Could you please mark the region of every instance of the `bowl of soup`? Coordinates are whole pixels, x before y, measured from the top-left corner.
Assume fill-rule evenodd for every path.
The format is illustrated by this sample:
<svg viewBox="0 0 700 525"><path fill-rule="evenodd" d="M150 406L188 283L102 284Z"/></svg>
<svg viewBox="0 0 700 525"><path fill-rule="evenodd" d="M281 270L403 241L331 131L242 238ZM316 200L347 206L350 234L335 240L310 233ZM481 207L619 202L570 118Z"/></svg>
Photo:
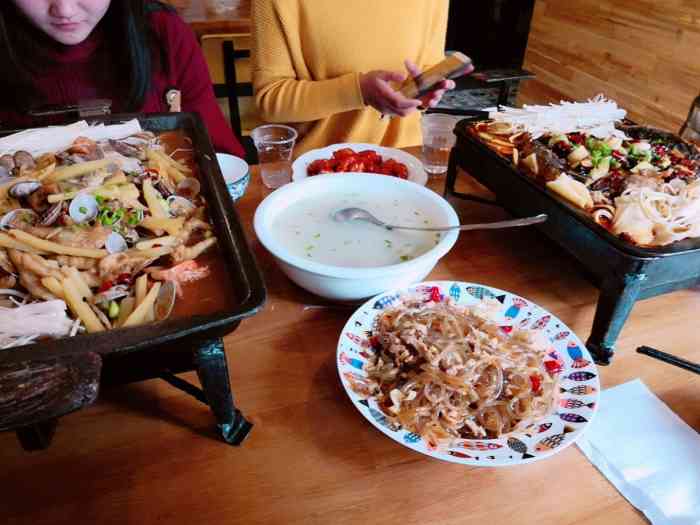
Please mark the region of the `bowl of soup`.
<svg viewBox="0 0 700 525"><path fill-rule="evenodd" d="M390 289L403 287L424 280L438 262L454 245L458 237L457 230L445 233L390 230L362 221L339 223L333 219L333 213L344 208L357 207L365 209L387 224L423 227L456 226L459 220L452 206L434 191L395 177L383 177L372 174L347 173L316 176L286 185L272 193L261 203L255 213L254 226L258 239L275 258L282 271L299 286L319 296L333 300L354 301L373 296Z"/></svg>

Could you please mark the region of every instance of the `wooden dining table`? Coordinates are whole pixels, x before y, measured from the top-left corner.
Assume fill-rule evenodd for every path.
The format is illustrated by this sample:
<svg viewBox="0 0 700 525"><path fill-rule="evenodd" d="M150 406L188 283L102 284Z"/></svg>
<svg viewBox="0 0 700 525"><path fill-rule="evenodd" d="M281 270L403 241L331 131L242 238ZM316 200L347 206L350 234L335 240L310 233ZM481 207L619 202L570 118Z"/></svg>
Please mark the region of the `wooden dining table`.
<svg viewBox="0 0 700 525"><path fill-rule="evenodd" d="M192 27L198 38L212 34L248 34L251 30L251 0L167 0L178 12L183 19Z"/></svg>
<svg viewBox="0 0 700 525"><path fill-rule="evenodd" d="M254 235L252 221L256 207L267 194L255 166L248 191L236 206L267 282L269 298L265 309L225 339L236 403L255 427L240 448L216 441L209 410L187 395L157 380L104 391L98 404L64 418L50 450L32 455L22 451L12 434L0 435L0 518L3 524L173 524L206 523L247 524L532 524L640 524L646 522L574 445L550 458L530 464L504 468L469 467L439 461L413 451L385 437L358 413L344 392L336 371L336 345L351 309L320 306L327 303L298 288L285 277ZM585 340L591 325L598 292L577 270L572 260L534 228L463 233L452 251L439 262L429 279L470 281L507 289L550 310ZM700 362L700 337L697 330L700 290L688 289L638 303L620 337L617 357L611 366L598 368L604 389L639 378L691 427L700 431L700 377L636 353L637 346L649 345ZM462 221L487 221L507 218L500 208L472 202L453 201ZM459 179L460 190L482 192L465 173ZM428 185L442 194L445 179L435 178Z"/></svg>

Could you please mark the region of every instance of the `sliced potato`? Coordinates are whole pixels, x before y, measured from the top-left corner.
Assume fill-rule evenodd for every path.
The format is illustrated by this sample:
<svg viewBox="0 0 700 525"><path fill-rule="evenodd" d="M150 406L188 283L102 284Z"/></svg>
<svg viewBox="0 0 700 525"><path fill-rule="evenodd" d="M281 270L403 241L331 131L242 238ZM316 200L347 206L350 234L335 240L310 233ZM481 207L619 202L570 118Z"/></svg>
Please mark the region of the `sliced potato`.
<svg viewBox="0 0 700 525"><path fill-rule="evenodd" d="M146 296L140 304L136 307L123 324L124 327L136 326L144 323L150 310L152 309L161 287L161 282L155 282Z"/></svg>
<svg viewBox="0 0 700 525"><path fill-rule="evenodd" d="M530 171L535 175L539 174L539 168L536 153L532 153L521 161L528 169Z"/></svg>
<svg viewBox="0 0 700 525"><path fill-rule="evenodd" d="M75 256L79 257L102 258L108 255L107 250L79 248L68 246L39 238L20 230L10 230L9 234L17 240L27 245L36 250L58 254Z"/></svg>
<svg viewBox="0 0 700 525"><path fill-rule="evenodd" d="M53 171L40 180L43 182L57 182L83 176L101 169L105 168L109 165L114 163L114 161L110 159L99 159L101 160L90 161L58 168Z"/></svg>
<svg viewBox="0 0 700 525"><path fill-rule="evenodd" d="M593 206L593 200L589 190L585 185L566 174L562 173L554 180L547 183L547 187L562 197L575 205L583 209L591 209Z"/></svg>
<svg viewBox="0 0 700 525"><path fill-rule="evenodd" d="M105 327L96 315L88 305L70 277L62 280L63 292L67 303L74 315L80 319L85 326L86 330L91 333L104 331Z"/></svg>
<svg viewBox="0 0 700 525"><path fill-rule="evenodd" d="M160 196L153 186L151 180L145 179L142 186L143 194L145 200L147 204L152 217L158 219L164 219L168 217L167 213L160 201Z"/></svg>
<svg viewBox="0 0 700 525"><path fill-rule="evenodd" d="M165 218L145 217L139 226L150 230L157 234L161 231L165 231L172 236L177 235L183 226L185 221L185 217L171 218Z"/></svg>

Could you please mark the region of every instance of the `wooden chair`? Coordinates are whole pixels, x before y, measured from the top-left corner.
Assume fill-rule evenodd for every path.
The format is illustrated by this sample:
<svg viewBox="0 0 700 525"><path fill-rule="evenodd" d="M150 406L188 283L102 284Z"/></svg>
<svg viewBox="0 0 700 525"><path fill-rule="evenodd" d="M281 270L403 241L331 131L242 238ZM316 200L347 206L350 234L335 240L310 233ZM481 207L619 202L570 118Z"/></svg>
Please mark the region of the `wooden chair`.
<svg viewBox="0 0 700 525"><path fill-rule="evenodd" d="M244 34L214 34L202 36L201 43L208 64L212 81L217 98L226 98L227 106L231 127L239 138L246 152L246 159L250 164L257 163L257 153L249 133L254 127L260 123L254 104L250 58L250 35Z"/></svg>

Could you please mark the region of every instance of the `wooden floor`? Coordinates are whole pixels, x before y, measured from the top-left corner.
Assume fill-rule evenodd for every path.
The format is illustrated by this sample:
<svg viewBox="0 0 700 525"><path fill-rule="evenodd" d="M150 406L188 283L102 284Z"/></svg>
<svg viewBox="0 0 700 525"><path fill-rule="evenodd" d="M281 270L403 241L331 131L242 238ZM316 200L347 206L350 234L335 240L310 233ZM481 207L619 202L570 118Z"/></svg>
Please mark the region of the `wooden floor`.
<svg viewBox="0 0 700 525"><path fill-rule="evenodd" d="M268 280L270 296L266 309L226 340L233 387L239 405L256 426L243 446L235 449L213 439L211 415L203 405L163 383L152 381L105 392L97 405L62 419L53 445L46 453L23 453L12 434L0 434L0 520L2 524L224 524L482 524L643 524L643 519L573 446L551 459L520 467L499 469L468 468L427 458L396 444L371 427L352 406L339 385L334 358L337 338L348 313L331 310L304 310L303 303L314 300L284 279L256 240L252 243ZM590 328L598 292L573 269L571 260L533 230L464 233L451 253L430 277L469 280L509 289L552 310L584 339ZM700 362L698 322L700 290L687 290L639 303L624 330L614 364L600 371L605 388L639 377L689 425L700 431L700 378L633 352L644 343ZM464 219L498 219L505 213L484 205L458 205ZM249 229L253 210L264 194L255 183L239 208Z"/></svg>

